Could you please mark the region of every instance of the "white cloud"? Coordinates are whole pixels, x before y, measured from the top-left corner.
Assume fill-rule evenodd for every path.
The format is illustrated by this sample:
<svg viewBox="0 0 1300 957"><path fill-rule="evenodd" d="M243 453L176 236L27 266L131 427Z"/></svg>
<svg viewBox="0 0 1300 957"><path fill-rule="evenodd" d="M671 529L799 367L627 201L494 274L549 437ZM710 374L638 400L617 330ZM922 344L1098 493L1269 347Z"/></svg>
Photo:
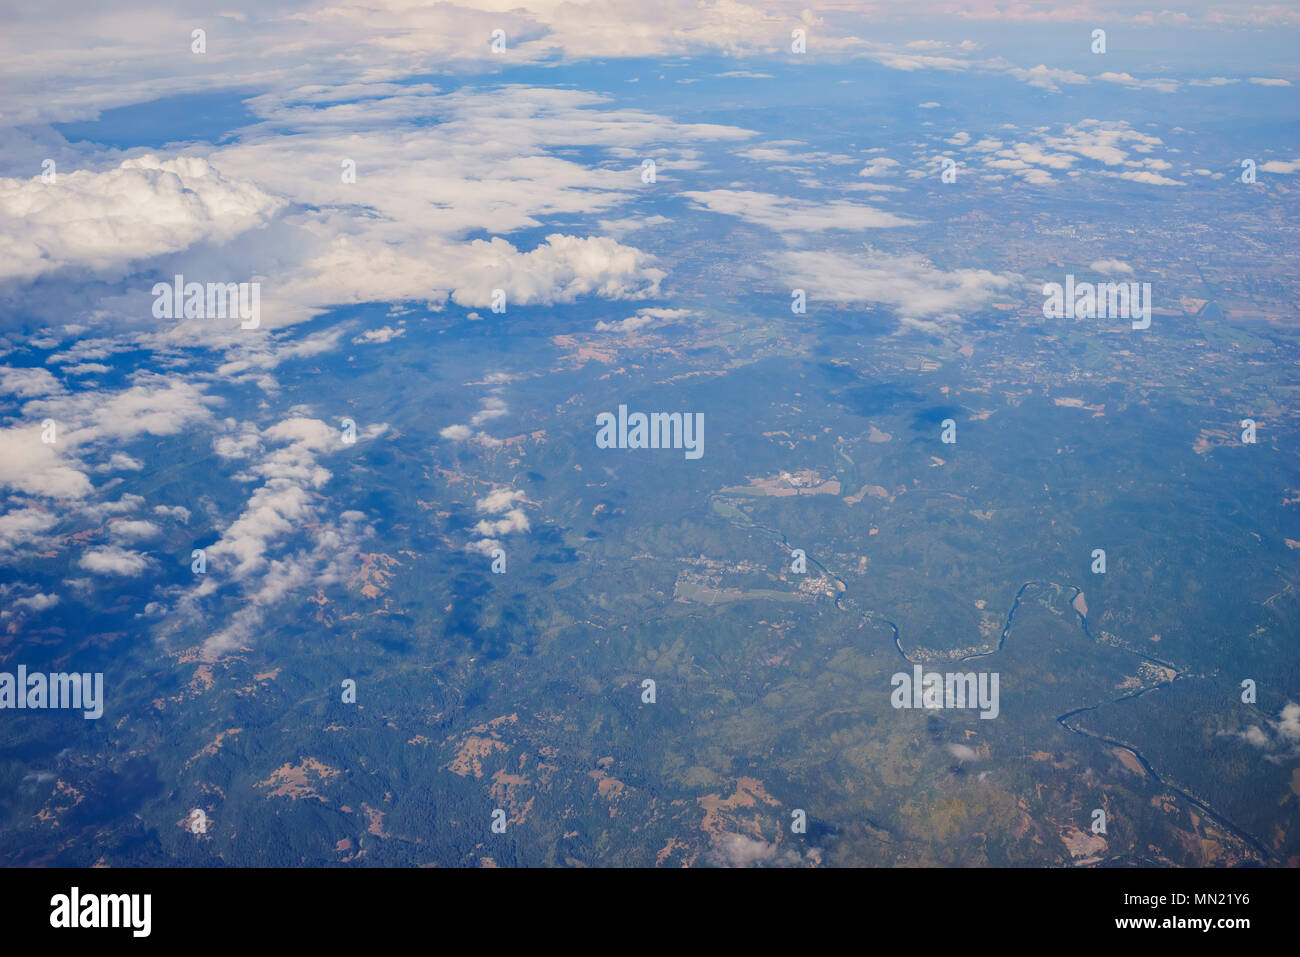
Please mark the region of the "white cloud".
<svg viewBox="0 0 1300 957"><path fill-rule="evenodd" d="M531 527L527 515L514 504L526 500L525 493L521 490L499 487L475 502L476 511L502 515L497 519L484 519L475 524L474 531L481 538L466 545L467 550L490 556L493 549L501 547L498 538L509 534L526 533Z"/></svg>
<svg viewBox="0 0 1300 957"><path fill-rule="evenodd" d="M182 524L187 524L189 520L191 513L189 509L183 506L174 506L156 505L153 510L156 515L174 518Z"/></svg>
<svg viewBox="0 0 1300 957"><path fill-rule="evenodd" d="M33 400L24 407L25 414L37 419L54 418L60 425L58 441L74 448L113 440L119 442L146 434L156 436L174 435L198 423L211 421L210 405L217 401L205 393L205 387L184 377L142 373L129 388L117 391L93 390Z"/></svg>
<svg viewBox="0 0 1300 957"><path fill-rule="evenodd" d="M201 608L221 588L235 586L243 596L243 605L202 642L202 655L209 660L252 642L268 608L298 589L339 583L356 563L359 544L370 532L361 513L346 509L335 518L320 490L331 480L333 474L318 463L318 456L346 449L339 430L321 420L302 415L293 415L259 431L258 460L247 466L246 474L261 477L264 483L251 493L240 515L222 531L217 541L206 547L207 574L176 603L176 618L181 624L199 625L211 619ZM388 430L385 424L375 424L357 432L357 441L372 439Z"/></svg>
<svg viewBox="0 0 1300 957"><path fill-rule="evenodd" d="M974 749L967 745L956 743L949 743L946 747L950 754L962 762L977 760L978 754Z"/></svg>
<svg viewBox="0 0 1300 957"><path fill-rule="evenodd" d="M7 394L21 399L61 392L64 387L47 369L37 367L29 368L0 367L0 394Z"/></svg>
<svg viewBox="0 0 1300 957"><path fill-rule="evenodd" d="M1166 186L1183 186L1183 182L1149 171L1127 171L1119 173L1108 173L1104 172L1100 175L1111 176L1149 185Z"/></svg>
<svg viewBox="0 0 1300 957"><path fill-rule="evenodd" d="M640 315L635 315L615 322L597 321L595 331L633 332L653 322L653 317Z"/></svg>
<svg viewBox="0 0 1300 957"><path fill-rule="evenodd" d="M479 521L474 528L477 535L484 536L498 536L518 532L526 532L530 530L530 523L525 513L521 509L515 508L508 510L502 518L495 520L484 519Z"/></svg>
<svg viewBox="0 0 1300 957"><path fill-rule="evenodd" d="M917 221L904 218L873 207L841 200L820 202L751 191L722 189L709 191L687 191L683 194L700 207L715 213L735 216L780 232L790 231L855 230L915 225Z"/></svg>
<svg viewBox="0 0 1300 957"><path fill-rule="evenodd" d="M465 546L465 550L488 557L492 556L493 552L503 547L500 541L492 539L481 539L470 543Z"/></svg>
<svg viewBox="0 0 1300 957"><path fill-rule="evenodd" d="M603 237L582 238L552 233L541 245L526 253L519 253L513 246L498 238L490 242L474 241L456 274L460 277L451 297L458 305L480 307L492 305L492 289L499 288L506 290L509 301L519 305L571 302L582 296L594 294L606 298L641 298L657 294L664 272L649 265L651 256Z"/></svg>
<svg viewBox="0 0 1300 957"><path fill-rule="evenodd" d="M52 513L32 507L5 510L0 516L0 556L8 556L26 549L44 550L46 543L45 535L58 521ZM0 451L0 462L5 457Z"/></svg>
<svg viewBox="0 0 1300 957"><path fill-rule="evenodd" d="M124 452L112 452L108 461L96 467L96 471L100 472L123 471L141 471L145 468L143 462Z"/></svg>
<svg viewBox="0 0 1300 957"><path fill-rule="evenodd" d="M491 306L493 289L504 289L509 306L571 302L584 296L634 300L656 294L664 273L647 253L607 236L550 233L525 245L508 240L509 232L538 229L547 217L581 218L626 204L640 189L639 169L611 169L551 153L580 147L661 155L665 141L674 143L669 166L700 166L691 144L748 140L750 131L716 124L677 123L647 111L611 107L608 97L575 90L516 86L441 92L430 86L373 82L326 91L325 87L280 88L247 101L260 120L204 156L139 157L107 172L60 172L57 187L33 179L9 182L16 201L50 203L49 222L25 213L8 238L28 254L10 253L0 275L27 276L65 264L105 270L152 258L147 275L120 299L121 310L147 323L151 318L151 284L181 271L192 281L260 281L263 331L303 321L340 304L411 301L437 308L449 300L473 308ZM294 354L267 347L268 338L211 323L167 321L148 343L173 350L207 340L235 352L220 374L233 377L256 372ZM53 362L97 360L123 348L110 338L84 336ZM344 184L336 170L310 176L326 155L355 161L358 182ZM86 211L73 199L53 201L76 188L94 200ZM629 231L667 220L651 216L623 226ZM78 214L86 223L77 229L63 228ZM47 244L42 230L60 233ZM185 259L167 258L184 248Z"/></svg>
<svg viewBox="0 0 1300 957"><path fill-rule="evenodd" d="M0 429L0 488L7 488L30 495L58 499L80 499L90 494L92 486L88 477L76 467L79 463L63 459L62 452L67 447L42 442L42 427L37 425Z"/></svg>
<svg viewBox="0 0 1300 957"><path fill-rule="evenodd" d="M776 845L762 840L735 833L724 833L717 838L714 850L726 866L737 867L748 867L770 862L778 851Z"/></svg>
<svg viewBox="0 0 1300 957"><path fill-rule="evenodd" d="M1259 166L1259 171L1269 173L1292 174L1300 171L1300 158L1290 161L1271 160L1264 163Z"/></svg>
<svg viewBox="0 0 1300 957"><path fill-rule="evenodd" d="M60 600L59 596L38 592L17 599L12 602L12 608L25 608L37 612L56 606Z"/></svg>
<svg viewBox="0 0 1300 957"><path fill-rule="evenodd" d="M476 510L493 514L508 510L515 502L525 498L525 493L521 490L505 488L495 490L476 502Z"/></svg>
<svg viewBox="0 0 1300 957"><path fill-rule="evenodd" d="M161 533L159 527L153 523L145 520L120 520L110 523L109 528L109 533L115 540L125 543L129 543L158 537Z"/></svg>
<svg viewBox="0 0 1300 957"><path fill-rule="evenodd" d="M1088 78L1084 75L1070 70L1050 68L1043 63L1030 69L1018 68L1010 68L1005 71L1013 77L1034 87L1045 89L1051 92L1060 92L1060 84L1070 84L1075 85L1088 83Z"/></svg>
<svg viewBox="0 0 1300 957"><path fill-rule="evenodd" d="M90 550L83 554L78 563L81 567L98 574L128 577L139 577L150 565L149 559L140 553L116 546L107 546Z"/></svg>
<svg viewBox="0 0 1300 957"><path fill-rule="evenodd" d="M921 257L913 254L890 255L869 249L857 255L835 252L794 251L785 255L782 265L791 285L807 288L809 301L820 299L843 303L877 303L894 308L903 324L932 329L938 327L931 320L959 321L962 312L985 305L998 293L1013 288L1019 278L1013 274L1001 274L981 269L940 270Z"/></svg>
<svg viewBox="0 0 1300 957"><path fill-rule="evenodd" d="M869 161L868 165L859 171L859 176L868 177L877 176L883 173L890 173L896 168L900 166L899 161L886 157L875 157Z"/></svg>
<svg viewBox="0 0 1300 957"><path fill-rule="evenodd" d="M1241 732L1219 732L1221 736L1238 738L1263 751L1271 752L1265 759L1278 764L1300 756L1300 704L1288 701L1280 711L1276 720L1266 719L1264 729L1257 725L1251 725Z"/></svg>
<svg viewBox="0 0 1300 957"><path fill-rule="evenodd" d="M637 310L635 315L611 322L601 320L596 323L595 330L601 332L615 332L628 333L636 331L658 320L675 320L693 315L692 310L682 309L656 308L651 307Z"/></svg>
<svg viewBox="0 0 1300 957"><path fill-rule="evenodd" d="M400 326L394 327L385 325L379 328L366 330L360 335L352 339L353 344L374 343L386 343L405 335L406 329Z"/></svg>
<svg viewBox="0 0 1300 957"><path fill-rule="evenodd" d="M1127 73L1104 72L1097 76L1098 80L1120 84L1130 89L1146 89L1164 93L1172 93L1178 90L1178 82L1170 79L1153 78L1149 79L1139 79Z"/></svg>
<svg viewBox="0 0 1300 957"><path fill-rule="evenodd" d="M228 180L200 157L181 157L165 160L149 156L123 161L119 167L103 172L81 170L59 173L55 183L45 184L39 176L28 179L0 178L0 280L29 279L68 266L121 272L127 263L184 249L202 241L224 242L265 223L285 203L250 184ZM216 277L212 281L237 281L235 277Z"/></svg>
<svg viewBox="0 0 1300 957"><path fill-rule="evenodd" d="M471 425L477 426L487 421L507 415L509 410L507 404L499 398L494 396L488 396L482 400L480 410L471 417Z"/></svg>
<svg viewBox="0 0 1300 957"><path fill-rule="evenodd" d="M1134 270L1129 264L1118 259L1097 260L1090 264L1090 268L1095 271L1106 275L1125 274L1133 274Z"/></svg>
<svg viewBox="0 0 1300 957"><path fill-rule="evenodd" d="M1081 158L1107 167L1144 166L1148 172L1123 174L1123 178L1159 185L1171 185L1177 182L1150 171L1173 168L1168 161L1147 154L1163 145L1161 138L1133 129L1125 122L1085 119L1068 125L1056 133L1039 130L1033 139L1004 143L998 140L984 139L967 147L969 151L986 154L983 164L986 169L1011 172L1032 184L1045 185L1055 181L1048 170L1068 171L1071 176L1081 171L1105 173L1097 170L1083 170L1078 166ZM1139 160L1129 160L1130 150L1143 154Z"/></svg>

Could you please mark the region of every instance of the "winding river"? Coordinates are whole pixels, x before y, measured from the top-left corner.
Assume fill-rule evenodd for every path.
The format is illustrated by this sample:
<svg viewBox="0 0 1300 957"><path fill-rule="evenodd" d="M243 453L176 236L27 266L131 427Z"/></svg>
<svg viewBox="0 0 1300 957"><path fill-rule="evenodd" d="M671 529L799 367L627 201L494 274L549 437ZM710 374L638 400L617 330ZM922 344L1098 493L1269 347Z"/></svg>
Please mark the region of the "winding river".
<svg viewBox="0 0 1300 957"><path fill-rule="evenodd" d="M1268 862L1276 862L1275 855L1256 838L1201 800L1162 778L1143 754L1133 746L1069 724L1070 718L1096 710L1104 704L1112 704L1136 698L1171 685L1181 677L1173 664L1130 649L1121 649L1143 660L1169 669L1175 673L1172 679L1102 703L1073 709L1057 717L1055 722L1068 732L1125 750L1133 755L1147 774L1160 786L1173 792L1196 807L1226 830L1251 846ZM1014 598L996 646L988 651L967 655L959 660L963 663L995 654L1003 648L1010 635L1015 616L1025 592L1032 587L1056 587L1055 583L1027 581L1021 585ZM837 610L848 612L842 600L848 592L849 584L804 550L807 560L839 584L839 592L834 599ZM784 532L751 520L742 527L759 529L776 537L788 552L793 550ZM895 647L902 659L910 664L924 664L908 657L903 648L898 626L888 619L880 618L892 630ZM1086 616L1072 605L1074 601L1083 591L1079 586L1067 586L1075 589L1068 602L1079 618L1083 633L1094 642ZM710 493L705 501L711 505L715 493ZM876 617L868 613L863 617L874 621Z"/></svg>

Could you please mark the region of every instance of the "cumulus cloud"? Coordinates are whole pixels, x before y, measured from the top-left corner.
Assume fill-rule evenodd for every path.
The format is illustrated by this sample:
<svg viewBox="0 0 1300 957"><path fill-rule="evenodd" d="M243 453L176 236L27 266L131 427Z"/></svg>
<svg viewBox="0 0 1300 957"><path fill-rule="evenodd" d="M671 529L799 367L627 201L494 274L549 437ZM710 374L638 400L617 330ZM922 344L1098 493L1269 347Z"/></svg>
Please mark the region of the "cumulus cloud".
<svg viewBox="0 0 1300 957"><path fill-rule="evenodd" d="M1111 176L1149 185L1164 186L1184 186L1182 182L1151 171L1139 171L1131 170L1118 173L1103 172L1101 175Z"/></svg>
<svg viewBox="0 0 1300 957"><path fill-rule="evenodd" d="M860 170L858 175L865 177L879 176L883 173L887 174L892 172L896 168L900 166L899 161L886 157L881 156L872 158L867 165Z"/></svg>
<svg viewBox="0 0 1300 957"><path fill-rule="evenodd" d="M137 577L149 568L150 562L148 558L138 552L114 545L90 550L83 554L78 562L79 566L97 574L127 577Z"/></svg>
<svg viewBox="0 0 1300 957"><path fill-rule="evenodd" d="M1129 264L1118 259L1097 260L1090 264L1090 268L1095 271L1107 275L1122 274L1133 274L1134 270Z"/></svg>
<svg viewBox="0 0 1300 957"><path fill-rule="evenodd" d="M327 329L292 338L264 331L259 334L250 335L241 330L229 329L222 331L195 322L182 322L142 338L142 343L159 351L173 351L189 343L202 344L214 349L224 349L224 361L216 368L216 377L232 381L250 380L268 391L274 391L274 380L264 374L287 361L321 355L336 349L344 332L343 328Z"/></svg>
<svg viewBox="0 0 1300 957"><path fill-rule="evenodd" d="M694 314L692 310L648 307L640 309L632 316L612 322L601 320L596 323L595 330L601 332L615 332L628 333L636 331L657 321L664 320L675 320L688 317Z"/></svg>
<svg viewBox="0 0 1300 957"><path fill-rule="evenodd" d="M263 224L286 203L250 184L226 179L203 158L185 156L167 160L147 156L124 161L118 168L102 172L78 170L58 174L54 183L44 183L40 177L25 179L0 178L0 280L29 279L66 267L121 271L128 262L182 250L201 241L224 242Z"/></svg>
<svg viewBox="0 0 1300 957"><path fill-rule="evenodd" d="M62 385L46 368L24 368L0 367L0 394L5 394L22 399L64 391Z"/></svg>
<svg viewBox="0 0 1300 957"><path fill-rule="evenodd" d="M405 335L406 329L400 326L394 327L386 325L380 328L366 330L360 335L352 339L353 344L378 343L385 343Z"/></svg>
<svg viewBox="0 0 1300 957"><path fill-rule="evenodd" d="M1080 85L1088 83L1088 79L1085 75L1066 69L1049 68L1044 63L1032 68L1010 68L1005 71L1013 77L1034 87L1045 89L1051 92L1060 92L1060 84Z"/></svg>
<svg viewBox="0 0 1300 957"><path fill-rule="evenodd" d="M512 533L530 531L530 524L528 518L522 510L516 508L508 510L502 518L495 520L481 519L475 526L475 533L482 536L500 536Z"/></svg>
<svg viewBox="0 0 1300 957"><path fill-rule="evenodd" d="M260 477L263 483L252 492L238 517L223 529L217 541L206 547L207 574L176 603L176 618L183 624L198 625L210 619L200 610L222 588L234 588L243 596L243 605L201 643L202 656L211 659L251 643L268 609L295 591L307 587L321 587L341 581L356 562L360 542L371 533L363 514L348 509L334 519L320 490L332 479L332 473L318 462L319 457L346 449L339 430L321 420L298 413L257 432L257 445L248 451L257 458L246 466L246 475ZM359 431L357 441L376 438L388 429L383 423Z"/></svg>
<svg viewBox="0 0 1300 957"><path fill-rule="evenodd" d="M752 132L716 124L679 123L643 110L611 108L606 96L573 90L523 86L443 92L427 84L364 82L339 85L335 76L328 86L282 87L246 101L260 121L200 158L188 155L138 157L105 172L60 172L56 186L36 179L9 182L15 203L49 203L48 224L32 209L14 217L8 240L28 251L9 250L10 274L30 277L63 264L101 270L133 268L145 276L117 304L131 322L150 322L152 283L182 271L190 281L260 281L262 331L281 329L341 305L369 302L413 302L437 309L449 301L475 309L491 306L495 289L504 291L509 307L573 302L579 298L640 299L657 294L664 272L649 254L609 236L548 232L541 241L511 241L510 232L538 229L545 217L578 218L626 204L639 185L639 170L618 170L554 154L580 145L611 152L658 154L662 144L744 140ZM220 371L227 377L257 374L299 353L216 323L166 321L147 344L174 351L200 340L235 352ZM108 336L84 336L55 361L79 364L125 349ZM338 175L304 176L324 156L347 156L357 165L358 184L344 184ZM75 189L90 197L77 230L61 228L78 214L80 199L59 199ZM674 149L675 165L700 165L685 146ZM53 315L63 301L46 296L30 304ZM360 342L389 341L400 332L360 333ZM338 332L315 343L321 350L335 347ZM45 242L41 230L59 231L58 242ZM639 217L636 228L666 219ZM361 188L382 181L382 190Z"/></svg>
<svg viewBox="0 0 1300 957"><path fill-rule="evenodd" d="M1098 80L1120 84L1130 89L1139 90L1151 90L1156 92L1169 93L1177 92L1178 86L1177 81L1162 78L1140 79L1135 77L1128 73L1103 72L1097 76Z"/></svg>
<svg viewBox="0 0 1300 957"><path fill-rule="evenodd" d="M18 426L0 429L0 487L31 495L57 499L79 499L91 494L92 486L88 477L77 467L81 463L71 462L63 457L62 452L67 447L42 441L43 428L39 423L31 426Z"/></svg>
<svg viewBox="0 0 1300 957"><path fill-rule="evenodd" d="M771 860L777 852L776 845L740 834L729 833L721 836L716 845L716 850L726 864L735 867L746 867L765 863Z"/></svg>
<svg viewBox="0 0 1300 957"><path fill-rule="evenodd" d="M785 147L772 144L738 151L734 154L749 159L770 164L770 168L786 170L799 169L809 164L820 164L843 165L855 162L855 158L847 154L833 153L804 149L795 152Z"/></svg>
<svg viewBox="0 0 1300 957"><path fill-rule="evenodd" d="M37 612L56 606L60 600L59 596L37 592L17 599L12 602L12 607Z"/></svg>
<svg viewBox="0 0 1300 957"><path fill-rule="evenodd" d="M96 523L105 521L111 517L123 515L138 511L145 504L142 496L128 493L115 500L102 500L97 502L79 503L78 514Z"/></svg>
<svg viewBox="0 0 1300 957"><path fill-rule="evenodd" d="M20 552L44 550L47 544L45 534L57 524L57 518L49 512L33 507L7 510L0 514L0 557L11 557ZM0 450L0 463L4 460L3 450Z"/></svg>
<svg viewBox="0 0 1300 957"><path fill-rule="evenodd" d="M253 492L242 513L222 534L221 538L206 549L211 560L232 559L232 576L242 579L261 571L266 563L265 554L270 543L279 537L288 535L304 524L304 519L314 514L315 501L307 488L288 478L273 479Z"/></svg>
<svg viewBox="0 0 1300 957"><path fill-rule="evenodd" d="M912 254L891 255L868 249L859 254L832 252L794 251L785 255L782 265L791 285L807 289L810 301L820 299L843 303L875 303L893 308L904 324L932 330L939 327L932 320L959 321L962 312L985 305L998 293L1011 289L1019 279L1017 275L996 273L981 269L940 270L920 256Z"/></svg>
<svg viewBox="0 0 1300 957"><path fill-rule="evenodd" d="M241 581L245 604L227 618L224 625L203 640L200 650L202 659L212 660L239 648L248 646L255 638L268 610L294 592L310 587L321 588L341 582L359 563L360 544L374 532L364 521L364 515L351 509L341 513L337 521L330 521L318 512L303 547L286 550L282 556L269 560L260 575ZM186 606L189 619L194 620L193 604L205 594L196 592Z"/></svg>
<svg viewBox="0 0 1300 957"><path fill-rule="evenodd" d="M804 853L794 848L782 849L778 843L732 832L717 835L712 843L708 857L709 862L716 866L741 868L766 866L791 867L814 865L820 861L820 850L813 848Z"/></svg>
<svg viewBox="0 0 1300 957"><path fill-rule="evenodd" d="M1271 160L1264 163L1259 166L1259 171L1269 173L1292 174L1300 171L1300 158L1290 161Z"/></svg>
<svg viewBox="0 0 1300 957"><path fill-rule="evenodd" d="M126 471L142 471L144 467L144 462L124 452L112 452L108 461L96 466L96 471L101 472Z"/></svg>
<svg viewBox="0 0 1300 957"><path fill-rule="evenodd" d="M502 515L497 519L482 519L475 525L474 532L481 538L466 545L468 550L489 556L493 549L501 547L497 539L503 536L529 532L531 527L527 515L515 503L527 500L522 490L499 487L475 502L476 511Z"/></svg>
<svg viewBox="0 0 1300 957"><path fill-rule="evenodd" d="M507 415L509 411L507 403L497 395L490 394L480 399L480 409L471 417L470 425L456 424L445 427L438 432L443 439L459 442L473 438L479 443L490 447L502 445L501 440L495 439L483 431L475 431L475 427ZM489 382L501 382L501 377L495 375L487 377ZM498 385L492 392L501 391Z"/></svg>
<svg viewBox="0 0 1300 957"><path fill-rule="evenodd" d="M487 557L491 557L495 551L502 548L502 542L492 539L481 539L470 543L465 546L465 550L475 554L479 554Z"/></svg>
<svg viewBox="0 0 1300 957"><path fill-rule="evenodd" d="M167 517L172 517L182 524L187 524L189 520L191 513L189 509L183 506L176 506L156 505L153 510L156 515Z"/></svg>
<svg viewBox="0 0 1300 957"><path fill-rule="evenodd" d="M495 490L476 502L476 510L494 514L504 511L512 507L513 503L525 498L525 494L522 490L505 488Z"/></svg>
<svg viewBox="0 0 1300 957"><path fill-rule="evenodd" d="M904 218L876 208L843 200L820 202L745 190L722 189L709 191L688 191L683 194L700 208L716 213L735 216L780 232L790 231L855 230L915 225L918 221Z"/></svg>
<svg viewBox="0 0 1300 957"><path fill-rule="evenodd" d="M480 410L471 417L471 425L477 426L487 421L505 416L509 412L507 404L497 396L488 396L482 400Z"/></svg>
<svg viewBox="0 0 1300 957"><path fill-rule="evenodd" d="M1068 171L1070 176L1082 172L1105 175L1116 167L1139 167L1125 172L1109 174L1154 185L1177 185L1175 181L1154 171L1172 168L1172 163L1149 154L1164 144L1159 137L1133 129L1126 122L1085 119L1065 126L1058 131L1039 130L1029 139L1006 142L988 136L967 146L965 150L983 155L982 164L985 169L1010 172L1033 185L1046 185L1056 182L1050 171ZM1084 160L1101 165L1104 169L1081 165ZM1140 155L1137 159L1131 159L1132 152Z"/></svg>
<svg viewBox="0 0 1300 957"><path fill-rule="evenodd" d="M675 320L689 317L695 314L693 310L688 309L674 308L645 307L638 310L636 315L645 316L657 320Z"/></svg>
<svg viewBox="0 0 1300 957"><path fill-rule="evenodd" d="M1251 725L1241 732L1220 732L1220 736L1235 737L1254 747L1267 752L1266 759L1275 763L1292 760L1300 756L1300 704L1288 701L1280 711L1276 719L1266 719L1265 726Z"/></svg>
<svg viewBox="0 0 1300 957"><path fill-rule="evenodd" d="M653 322L653 317L641 315L635 315L615 322L598 321L595 327L596 331L629 332L633 332Z"/></svg>
<svg viewBox="0 0 1300 957"><path fill-rule="evenodd" d="M575 301L578 297L594 294L606 298L642 298L657 294L665 272L650 265L652 258L643 252L605 237L578 237L552 233L535 249L523 254L499 237L487 243L481 240L468 244L451 299L461 306L490 307L496 287L505 290L509 301L519 305L546 304Z"/></svg>
<svg viewBox="0 0 1300 957"><path fill-rule="evenodd" d="M101 470L136 470L140 463L117 447L142 435L171 436L190 426L211 420L210 402L202 384L155 374L141 374L133 385L123 390L88 390L72 394L62 392L33 399L23 406L23 417L34 424L0 428L0 487L34 496L57 499L84 500L93 490L86 461L100 455L106 456ZM46 422L53 422L52 442L47 440Z"/></svg>
<svg viewBox="0 0 1300 957"><path fill-rule="evenodd" d="M429 242L395 244L377 239L337 238L264 301L264 312L276 307L281 321L297 321L338 303L416 301L439 306L448 298L460 306L482 308L493 306L496 289L504 293L507 307L566 303L591 295L614 299L636 299L657 295L665 272L652 265L652 256L607 237L580 237L555 233L531 250L522 251L501 237L462 244Z"/></svg>
<svg viewBox="0 0 1300 957"><path fill-rule="evenodd" d="M129 543L158 537L161 533L159 527L153 523L146 520L121 520L110 523L109 530L111 537L120 542Z"/></svg>
<svg viewBox="0 0 1300 957"><path fill-rule="evenodd" d="M73 448L98 445L110 441L116 444L144 435L161 436L173 435L196 424L210 421L212 417L210 407L216 400L206 394L205 385L183 377L147 373L140 375L130 387L120 390L87 390L71 394L33 400L24 407L24 413L38 419L52 418L61 425L57 440Z"/></svg>

